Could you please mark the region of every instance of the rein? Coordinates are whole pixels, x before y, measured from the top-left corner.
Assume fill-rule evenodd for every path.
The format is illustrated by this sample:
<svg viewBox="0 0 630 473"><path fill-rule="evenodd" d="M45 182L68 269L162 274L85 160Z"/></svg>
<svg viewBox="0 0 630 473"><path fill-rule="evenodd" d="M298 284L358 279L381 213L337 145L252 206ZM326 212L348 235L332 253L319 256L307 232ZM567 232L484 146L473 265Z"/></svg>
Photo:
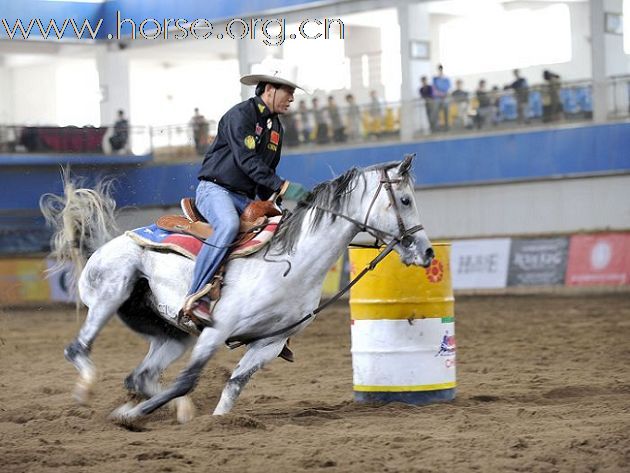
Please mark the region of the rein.
<svg viewBox="0 0 630 473"><path fill-rule="evenodd" d="M349 290L362 278L376 267L394 248L399 243L405 247L409 247L412 243L411 235L423 229L422 224L406 229L396 202L391 183L399 183L400 179L390 180L386 169L382 169L379 186L371 202L363 222L327 208L317 206L313 207L325 211L349 221L357 226L360 231L368 232L378 240L381 234L391 238L390 243L354 278L343 288L332 297L299 320L283 328L258 337L247 339L228 339L225 344L232 349L260 340L277 336L285 333L314 317L327 307L335 302ZM367 224L373 206L383 186L386 190L391 204L395 211L400 234L396 235L389 233ZM376 246L352 245L367 248L379 248Z"/></svg>

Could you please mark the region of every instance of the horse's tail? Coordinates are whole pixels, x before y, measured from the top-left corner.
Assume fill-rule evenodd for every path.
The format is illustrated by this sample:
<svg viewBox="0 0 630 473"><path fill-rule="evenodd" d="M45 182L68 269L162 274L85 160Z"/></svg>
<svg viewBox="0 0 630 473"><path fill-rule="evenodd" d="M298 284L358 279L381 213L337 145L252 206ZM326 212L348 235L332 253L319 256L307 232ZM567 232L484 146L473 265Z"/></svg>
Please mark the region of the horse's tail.
<svg viewBox="0 0 630 473"><path fill-rule="evenodd" d="M55 272L69 264L71 265L70 278L70 286L75 289L74 294L78 296L76 289L78 278L90 255L101 246L119 233L116 223L116 202L111 196L113 180L100 180L93 189L79 187L80 183L71 179L69 169L63 169L62 175L64 194L60 196L48 193L42 195L39 202L40 209L47 222L53 229L53 235L51 241L51 257L56 258L56 263L48 272Z"/></svg>

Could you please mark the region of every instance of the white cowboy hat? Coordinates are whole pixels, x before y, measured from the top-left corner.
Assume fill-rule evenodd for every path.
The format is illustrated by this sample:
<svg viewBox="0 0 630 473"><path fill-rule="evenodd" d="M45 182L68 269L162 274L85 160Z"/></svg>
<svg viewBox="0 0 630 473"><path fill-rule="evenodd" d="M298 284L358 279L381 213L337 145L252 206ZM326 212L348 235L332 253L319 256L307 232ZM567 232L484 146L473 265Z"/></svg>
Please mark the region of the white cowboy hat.
<svg viewBox="0 0 630 473"><path fill-rule="evenodd" d="M240 82L247 86L255 86L262 82L274 84L285 85L293 88L302 90L307 93L309 92L304 88L299 86L293 82L286 79L278 75L277 71L276 74L272 75L264 74L251 74L240 77Z"/></svg>

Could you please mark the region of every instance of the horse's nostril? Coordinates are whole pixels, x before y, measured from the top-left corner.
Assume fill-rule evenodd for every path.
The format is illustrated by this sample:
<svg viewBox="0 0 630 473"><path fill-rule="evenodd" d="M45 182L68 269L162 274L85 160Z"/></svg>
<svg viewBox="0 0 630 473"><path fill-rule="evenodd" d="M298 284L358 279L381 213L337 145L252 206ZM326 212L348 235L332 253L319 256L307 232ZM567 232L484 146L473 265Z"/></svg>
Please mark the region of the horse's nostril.
<svg viewBox="0 0 630 473"><path fill-rule="evenodd" d="M434 252L433 248L428 248L425 253L425 257L428 259L433 259L435 255Z"/></svg>

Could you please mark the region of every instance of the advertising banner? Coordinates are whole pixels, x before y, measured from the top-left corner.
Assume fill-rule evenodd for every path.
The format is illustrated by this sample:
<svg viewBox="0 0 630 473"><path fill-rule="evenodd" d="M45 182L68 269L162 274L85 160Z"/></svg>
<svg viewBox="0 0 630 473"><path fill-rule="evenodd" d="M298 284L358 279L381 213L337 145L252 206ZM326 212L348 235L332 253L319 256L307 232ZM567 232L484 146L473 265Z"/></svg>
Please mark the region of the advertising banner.
<svg viewBox="0 0 630 473"><path fill-rule="evenodd" d="M568 256L569 240L566 236L557 238L533 239L512 239L508 276L508 286L536 286L559 285L564 284Z"/></svg>
<svg viewBox="0 0 630 473"><path fill-rule="evenodd" d="M15 258L17 259L0 259L0 305L8 305L17 304L25 302L43 302L49 300L50 295L50 291L48 283L44 278L44 271L46 267L45 261L40 259Z"/></svg>
<svg viewBox="0 0 630 473"><path fill-rule="evenodd" d="M603 234L577 235L572 237L570 243L568 264L566 276L566 285L573 286L602 285L623 285L630 284L630 233L601 233Z"/></svg>
<svg viewBox="0 0 630 473"><path fill-rule="evenodd" d="M457 241L452 243L451 258L451 270L454 289L506 288L510 246L510 238L502 238L500 239L488 239Z"/></svg>
<svg viewBox="0 0 630 473"><path fill-rule="evenodd" d="M50 286L50 300L57 302L74 302L74 292L71 287L70 275L71 273L71 264L67 264L53 271L47 273L47 279ZM56 262L52 259L47 259L47 266L49 270L53 268Z"/></svg>

